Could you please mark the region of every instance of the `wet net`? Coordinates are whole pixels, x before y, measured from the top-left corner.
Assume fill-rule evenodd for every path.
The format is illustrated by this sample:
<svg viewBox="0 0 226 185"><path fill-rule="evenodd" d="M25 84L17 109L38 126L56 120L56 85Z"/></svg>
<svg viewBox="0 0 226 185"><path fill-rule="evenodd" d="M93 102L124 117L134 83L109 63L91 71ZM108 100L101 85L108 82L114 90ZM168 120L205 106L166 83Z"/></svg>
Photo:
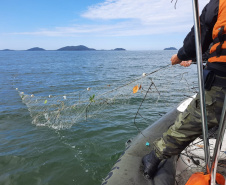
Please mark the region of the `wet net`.
<svg viewBox="0 0 226 185"><path fill-rule="evenodd" d="M97 86L91 86L78 91L65 94L55 95L51 94L46 96L41 96L34 94L27 94L18 90L17 90L23 102L28 108L32 119L32 123L38 126L47 126L56 129L66 129L77 123L95 119L101 120L99 119L109 120L113 115L124 116L128 114L132 114L134 123L138 130L140 131L138 127L141 122L146 122L148 125L152 122L151 117L158 115L160 117L170 109L181 101L196 94L198 90L197 82L191 79L197 79L191 77L197 75L192 73L191 74L191 69L186 69L174 66L168 65L157 69L149 73L143 73L130 80L123 80L119 82ZM181 154L178 163L182 164L177 172L175 184L184 185L192 174L196 172L204 172L205 168L203 144L202 138L199 138L191 143ZM218 165L218 172L225 176L226 176L226 149L223 148ZM212 152L214 147L214 140L216 136L216 129L209 132L211 138L213 143L210 146Z"/></svg>
<svg viewBox="0 0 226 185"><path fill-rule="evenodd" d="M197 172L205 172L206 174L206 167L204 153L204 145L202 137L199 137L188 146L180 155L180 157L177 164L178 166L177 170L178 169L176 177L176 185L182 185L186 184L186 183L191 176L193 174ZM224 138L219 156L218 158L217 173L219 173L225 177L226 177L226 135L224 135ZM213 154L217 136L218 132L218 127L213 127L215 128L210 129L208 133L208 135L210 146L210 152L211 160L213 155Z"/></svg>
<svg viewBox="0 0 226 185"><path fill-rule="evenodd" d="M74 124L92 119L103 119L107 120L111 118L112 115L126 115L128 110L132 112L135 117L135 121L141 119L144 121L149 122L150 116L147 112L147 110L153 114L159 114L161 117L161 112L157 111L161 108L165 108L169 107L172 108L172 103L177 104L186 97L193 95L197 90L197 85L194 81L189 81L191 74L185 71L180 68L169 65L156 69L149 73L144 73L129 81L123 80L118 83L105 84L97 87L93 86L87 87L83 90L78 91L66 94L56 95L39 96L35 94L27 94L17 89L22 101L28 108L32 119L32 123L38 126L46 126L58 129L70 128ZM142 109L138 109L139 105L142 105ZM178 100L178 94L182 97Z"/></svg>

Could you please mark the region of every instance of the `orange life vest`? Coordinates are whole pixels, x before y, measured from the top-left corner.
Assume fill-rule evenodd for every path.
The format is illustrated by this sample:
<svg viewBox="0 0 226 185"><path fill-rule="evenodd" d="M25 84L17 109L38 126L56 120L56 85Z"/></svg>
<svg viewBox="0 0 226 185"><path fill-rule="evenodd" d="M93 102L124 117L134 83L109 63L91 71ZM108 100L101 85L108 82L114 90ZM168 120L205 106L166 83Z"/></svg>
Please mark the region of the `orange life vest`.
<svg viewBox="0 0 226 185"><path fill-rule="evenodd" d="M210 62L226 62L226 0L219 0L219 8L217 21L214 26L212 34L213 41L213 45L210 50L210 58L207 60Z"/></svg>

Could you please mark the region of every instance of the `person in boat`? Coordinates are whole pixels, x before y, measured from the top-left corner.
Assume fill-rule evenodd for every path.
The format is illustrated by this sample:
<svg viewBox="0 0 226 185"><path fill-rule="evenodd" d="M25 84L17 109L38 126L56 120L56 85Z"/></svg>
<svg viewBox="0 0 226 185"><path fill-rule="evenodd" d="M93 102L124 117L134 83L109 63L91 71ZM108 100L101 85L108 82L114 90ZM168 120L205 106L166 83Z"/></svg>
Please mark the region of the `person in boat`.
<svg viewBox="0 0 226 185"><path fill-rule="evenodd" d="M200 16L202 52L205 53L208 49L208 48L212 42L213 44L210 49L210 54L204 70L205 90L207 119L209 128L211 128L218 125L219 123L225 95L226 91L226 17L226 0L211 0L204 8ZM152 178L158 169L158 166L161 160L169 158L174 155L178 155L193 141L202 134L202 128L200 108L199 93L196 97L190 104L185 111L179 114L174 124L158 139L153 142L154 147L151 152L143 157L142 162L144 166L144 175ZM193 27L184 40L183 47L178 50L178 53L172 56L171 61L172 65L179 64L186 67L191 66L191 59L196 57L194 27Z"/></svg>

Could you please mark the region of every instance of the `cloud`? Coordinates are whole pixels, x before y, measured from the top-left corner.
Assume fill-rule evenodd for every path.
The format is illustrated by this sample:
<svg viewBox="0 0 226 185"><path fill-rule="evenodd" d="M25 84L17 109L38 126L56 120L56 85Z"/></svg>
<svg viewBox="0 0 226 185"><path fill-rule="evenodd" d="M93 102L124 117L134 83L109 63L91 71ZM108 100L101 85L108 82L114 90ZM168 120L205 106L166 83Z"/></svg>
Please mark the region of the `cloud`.
<svg viewBox="0 0 226 185"><path fill-rule="evenodd" d="M82 14L82 16L91 19L103 19L107 20L112 19L137 19L144 24L152 24L160 21L166 24L169 22L175 24L179 22L187 21L188 20L192 20L193 15L192 12L192 8L191 1L185 1L179 0L176 4L177 9L174 9L174 3L176 2L171 3L171 0L141 0L137 1L131 0L106 0L104 3L100 3L96 5L89 7L87 11ZM201 9L209 1L203 0L200 5Z"/></svg>
<svg viewBox="0 0 226 185"><path fill-rule="evenodd" d="M51 30L41 29L37 31L31 32L15 32L10 34L21 35L27 35L46 36L54 36L52 37L59 36L78 36L86 34L102 34L107 33L104 35L112 35L109 33L112 33L112 30L119 30L123 29L125 25L119 24L116 24L112 25L75 25L67 27L57 27Z"/></svg>
<svg viewBox="0 0 226 185"><path fill-rule="evenodd" d="M149 23L161 20L164 21L164 20L174 18L176 14L171 12L174 11L173 5L166 1L148 0L141 0L137 1L131 0L108 0L103 3L98 4L90 7L87 9L89 10L82 14L82 16L91 19L107 19L105 20L112 19L137 19L143 22L144 23Z"/></svg>
<svg viewBox="0 0 226 185"><path fill-rule="evenodd" d="M176 5L176 10L174 7L175 2L171 3L170 0L141 0L137 1L131 0L106 0L105 2L101 3L88 7L87 11L82 14L81 17L92 20L94 24L88 25L82 24L78 25L74 25L66 27L57 27L50 30L42 29L38 31L33 32L29 32L15 33L13 34L35 35L48 36L76 36L87 35L87 34L95 36L131 36L146 35L168 33L177 33L187 32L193 24L193 19L192 6L191 1L185 1L179 0ZM208 1L207 0L203 0L200 5L201 10ZM98 24L95 24L95 21L98 21ZM97 20L102 20L101 22Z"/></svg>

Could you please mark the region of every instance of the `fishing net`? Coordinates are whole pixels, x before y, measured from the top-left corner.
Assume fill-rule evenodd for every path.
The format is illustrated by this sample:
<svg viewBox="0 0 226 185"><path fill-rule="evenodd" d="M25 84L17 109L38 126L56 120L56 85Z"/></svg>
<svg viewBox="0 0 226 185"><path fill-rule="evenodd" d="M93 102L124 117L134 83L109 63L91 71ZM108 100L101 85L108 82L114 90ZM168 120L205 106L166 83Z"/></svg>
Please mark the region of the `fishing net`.
<svg viewBox="0 0 226 185"><path fill-rule="evenodd" d="M152 71L153 72L140 74L136 77L130 80L123 80L110 83L104 83L98 86L92 85L81 90L65 94L59 94L55 95L51 94L47 95L27 94L17 89L22 101L28 108L32 119L32 123L38 126L47 126L56 129L61 129L70 128L72 125L94 119L103 120L110 120L113 116L118 115L115 120L125 116L132 115L131 119L133 120L136 127L140 131L137 125L143 122L147 123L147 126L155 121L151 118L158 116L160 117L181 101L197 93L197 83L191 79L196 79L194 72L190 69L167 65ZM196 172L201 172L205 171L203 143L202 138L199 138L191 143L181 154L179 160L182 165L177 173L175 184L184 185L192 174ZM220 159L218 163L218 172L226 177L226 153L226 149L223 149L220 154ZM209 135L212 139L216 139L216 128L213 130L209 131ZM210 146L213 152L214 141Z"/></svg>
<svg viewBox="0 0 226 185"><path fill-rule="evenodd" d="M202 137L201 137L199 138L198 138L189 145L180 155L180 157L178 163L179 164L177 173L176 178L176 185L182 185L186 184L186 183L191 176L193 174L197 172L206 172L206 166L204 154L204 145ZM226 177L226 134L224 137L224 141L222 144L221 150L218 158L217 173L219 173L225 177ZM212 159L213 153L218 131L218 127L213 127L215 128L210 129L208 133L209 142L210 144L210 155Z"/></svg>
<svg viewBox="0 0 226 185"><path fill-rule="evenodd" d="M32 123L38 126L46 126L58 129L70 128L73 124L78 123L92 119L101 119L110 120L112 115L125 116L128 110L132 112L133 116L136 115L134 123L140 119L149 123L150 125L150 116L149 112L160 116L165 113L167 108L172 107L172 103L178 103L186 97L193 95L196 91L197 85L193 81L189 81L191 74L189 74L188 70L183 70L179 67L172 67L170 64L157 69L149 73L143 73L129 81L127 80L123 80L109 84L104 83L100 86L95 86L91 84L91 86L75 92L67 93L69 94L39 96L35 94L27 94L18 90L18 91L23 103L27 106L32 119ZM159 108L162 108L165 112L158 112ZM181 97L178 102L178 94L180 93ZM143 108L138 110L139 104Z"/></svg>

